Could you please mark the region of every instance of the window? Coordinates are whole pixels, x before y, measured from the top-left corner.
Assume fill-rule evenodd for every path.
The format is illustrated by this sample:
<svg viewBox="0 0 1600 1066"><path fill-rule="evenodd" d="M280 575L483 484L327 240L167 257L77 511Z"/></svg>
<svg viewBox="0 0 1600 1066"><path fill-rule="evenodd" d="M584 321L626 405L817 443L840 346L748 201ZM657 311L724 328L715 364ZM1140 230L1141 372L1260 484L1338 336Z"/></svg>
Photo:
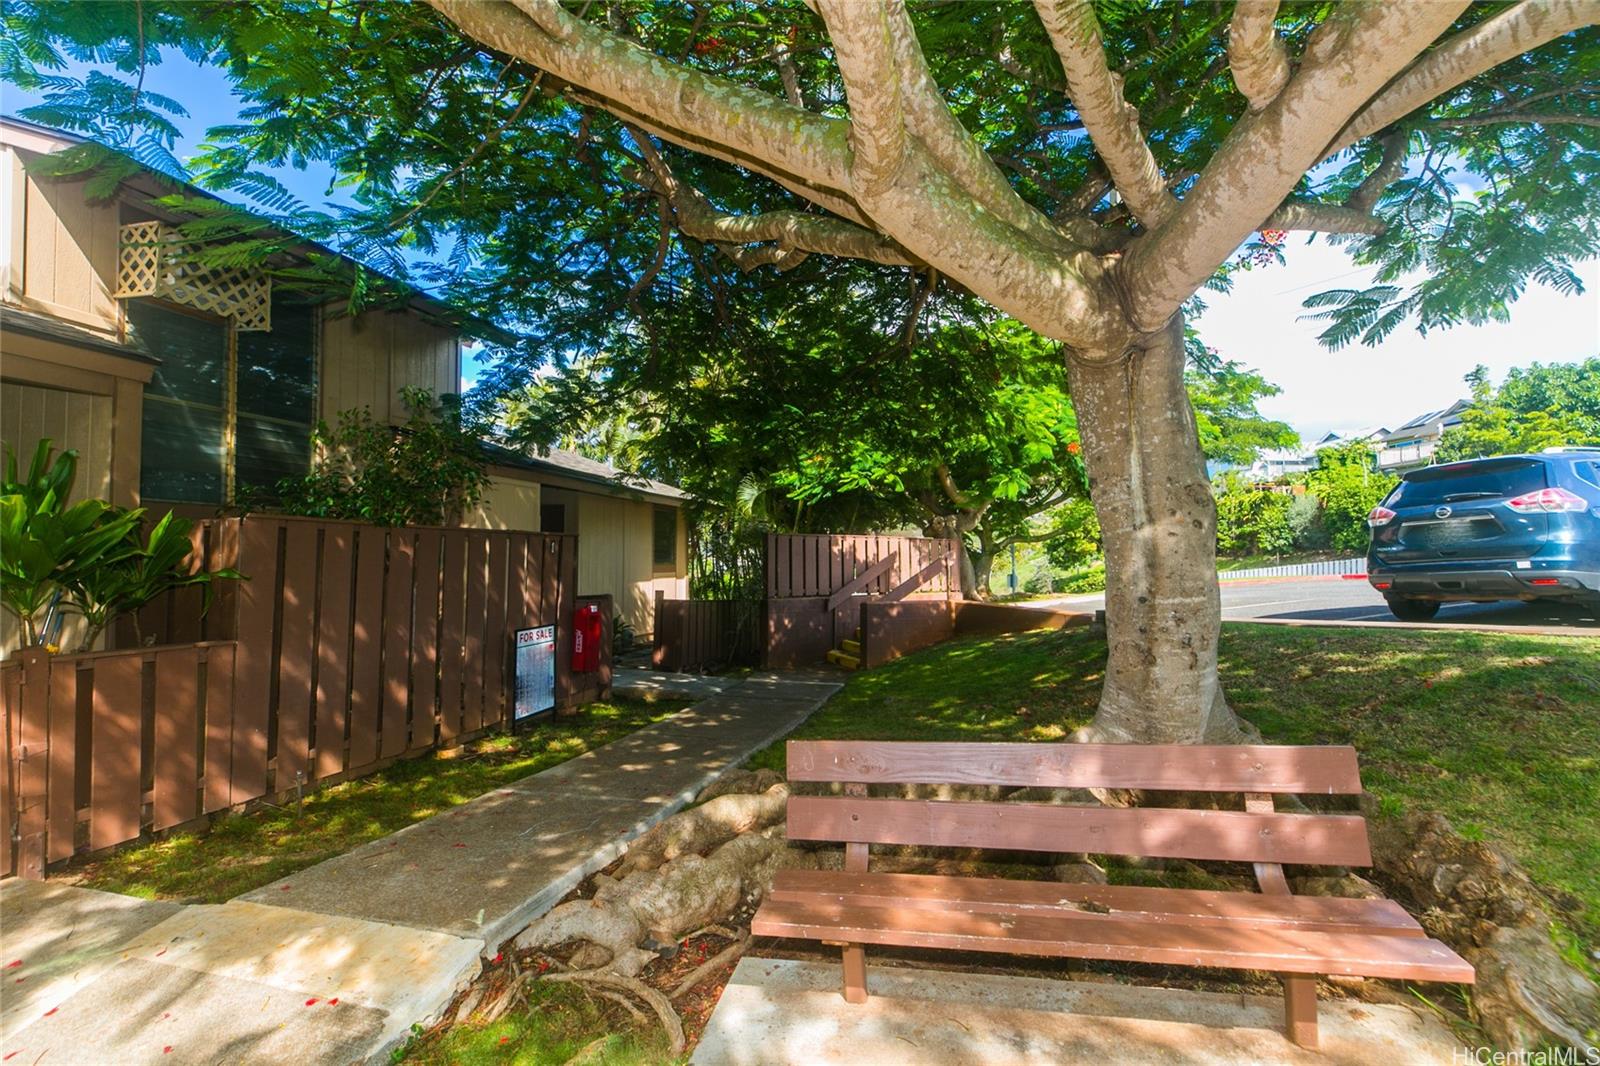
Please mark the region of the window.
<svg viewBox="0 0 1600 1066"><path fill-rule="evenodd" d="M677 511L673 508L658 507L653 510L652 555L653 569L658 572L669 571L675 572L677 568Z"/></svg>
<svg viewBox="0 0 1600 1066"><path fill-rule="evenodd" d="M1580 462L1575 464L1575 471L1581 479L1595 486L1600 488L1600 463L1594 462Z"/></svg>
<svg viewBox="0 0 1600 1066"><path fill-rule="evenodd" d="M560 534L566 532L565 516L566 506L561 503L542 503L540 509L540 532Z"/></svg>
<svg viewBox="0 0 1600 1066"><path fill-rule="evenodd" d="M246 493L270 496L279 479L307 471L310 458L310 433L315 411L315 317L313 309L273 299L273 331L234 334L236 375L229 390L229 323L146 300L129 300L126 307L132 341L161 362L144 394L140 493L150 500L224 504Z"/></svg>

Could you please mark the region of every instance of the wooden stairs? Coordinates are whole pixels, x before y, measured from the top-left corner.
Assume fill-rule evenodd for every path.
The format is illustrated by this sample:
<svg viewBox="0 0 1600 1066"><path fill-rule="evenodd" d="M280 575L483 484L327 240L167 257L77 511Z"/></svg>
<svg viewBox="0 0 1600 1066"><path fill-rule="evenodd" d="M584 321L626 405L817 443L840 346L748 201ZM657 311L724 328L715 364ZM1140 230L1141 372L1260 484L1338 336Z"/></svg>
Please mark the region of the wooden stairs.
<svg viewBox="0 0 1600 1066"><path fill-rule="evenodd" d="M860 631L858 627L853 638L841 641L840 647L829 651L826 655L827 661L839 666L844 669L853 671L860 667L862 649L860 641Z"/></svg>

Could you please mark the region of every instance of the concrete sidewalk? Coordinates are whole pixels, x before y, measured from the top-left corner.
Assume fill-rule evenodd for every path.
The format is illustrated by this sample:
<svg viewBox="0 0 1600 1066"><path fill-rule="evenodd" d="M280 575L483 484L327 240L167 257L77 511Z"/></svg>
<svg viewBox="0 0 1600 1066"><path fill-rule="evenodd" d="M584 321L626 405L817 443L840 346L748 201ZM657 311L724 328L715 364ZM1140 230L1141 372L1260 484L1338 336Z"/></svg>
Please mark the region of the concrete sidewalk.
<svg viewBox="0 0 1600 1066"><path fill-rule="evenodd" d="M339 1064L379 1059L405 1038L412 1024L434 1021L498 945L623 851L628 841L688 803L705 786L799 724L840 686L826 677L756 674L726 692L596 750L222 905L182 907L56 885L10 880L4 885L0 1056L22 1062L190 1063L280 1061Z"/></svg>
<svg viewBox="0 0 1600 1066"><path fill-rule="evenodd" d="M891 1066L1030 1066L1037 1063L1161 1063L1176 1066L1368 1066L1380 1063L1446 1065L1466 1061L1466 1051L1439 1019L1417 1008L1325 999L1320 1005L1321 1048L1313 1052L1292 1045L1282 1033L1283 1007L1279 998L1135 985L877 966L870 971L871 996L864 1005L846 1004L839 992L839 964L746 957L739 963L716 1006L690 1062L697 1066Z"/></svg>

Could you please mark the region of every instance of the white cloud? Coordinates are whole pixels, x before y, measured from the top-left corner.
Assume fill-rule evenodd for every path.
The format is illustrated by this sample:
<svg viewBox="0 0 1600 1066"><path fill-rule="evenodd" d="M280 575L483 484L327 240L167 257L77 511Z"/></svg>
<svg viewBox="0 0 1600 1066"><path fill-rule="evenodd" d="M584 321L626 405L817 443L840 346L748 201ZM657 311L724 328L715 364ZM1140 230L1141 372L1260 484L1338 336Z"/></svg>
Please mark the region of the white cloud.
<svg viewBox="0 0 1600 1066"><path fill-rule="evenodd" d="M1372 270L1355 266L1343 251L1320 242L1307 247L1291 236L1285 265L1238 274L1231 294L1204 294L1209 307L1197 323L1203 339L1223 355L1256 369L1284 391L1260 404L1265 415L1288 422L1310 440L1331 429L1373 425L1393 427L1426 410L1443 407L1468 393L1461 378L1477 364L1485 364L1497 382L1509 368L1535 362L1572 362L1600 354L1600 259L1580 265L1585 293L1566 297L1547 287L1532 285L1512 307L1509 323L1457 327L1420 336L1411 325L1402 326L1376 347L1351 346L1332 353L1315 340L1321 325L1300 320L1305 297L1330 288L1372 285Z"/></svg>

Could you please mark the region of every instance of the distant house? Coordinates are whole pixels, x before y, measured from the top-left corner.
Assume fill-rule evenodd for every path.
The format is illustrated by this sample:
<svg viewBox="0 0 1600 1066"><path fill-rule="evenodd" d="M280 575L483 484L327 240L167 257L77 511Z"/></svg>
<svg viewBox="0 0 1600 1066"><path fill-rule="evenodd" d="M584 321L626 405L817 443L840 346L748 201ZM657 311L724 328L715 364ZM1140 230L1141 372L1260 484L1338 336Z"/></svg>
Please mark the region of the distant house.
<svg viewBox="0 0 1600 1066"><path fill-rule="evenodd" d="M109 199L89 199L84 181L44 179L26 171L28 161L81 143L71 135L14 119L0 119L0 203L6 237L0 244L0 437L23 456L41 436L80 453L76 495L202 515L235 505L246 486L269 486L309 467L313 424L350 408L368 407L379 418L402 422L401 387L418 385L440 396L460 389L463 338L503 340L496 330L417 291L397 306L350 316L341 300L315 299L273 288L270 277L247 269L199 274L173 269L161 250L179 216L155 200L174 191L171 180L149 172L125 181ZM566 452L529 458L489 445L491 484L466 525L579 534L579 595L612 594L620 613L642 634L651 632L655 590L682 597L686 583L686 536L680 490L654 482L631 482L605 466ZM0 650L15 646L14 626L7 617Z"/></svg>
<svg viewBox="0 0 1600 1066"><path fill-rule="evenodd" d="M1422 413L1395 430L1383 432L1374 442L1378 449L1378 465L1381 470L1398 472L1430 464L1444 432L1462 423L1462 413L1471 407L1470 400L1461 399L1446 408Z"/></svg>
<svg viewBox="0 0 1600 1066"><path fill-rule="evenodd" d="M1316 453L1303 445L1297 448L1263 450L1249 466L1240 471L1239 476L1249 482L1275 482L1294 474L1303 473L1317 466Z"/></svg>

